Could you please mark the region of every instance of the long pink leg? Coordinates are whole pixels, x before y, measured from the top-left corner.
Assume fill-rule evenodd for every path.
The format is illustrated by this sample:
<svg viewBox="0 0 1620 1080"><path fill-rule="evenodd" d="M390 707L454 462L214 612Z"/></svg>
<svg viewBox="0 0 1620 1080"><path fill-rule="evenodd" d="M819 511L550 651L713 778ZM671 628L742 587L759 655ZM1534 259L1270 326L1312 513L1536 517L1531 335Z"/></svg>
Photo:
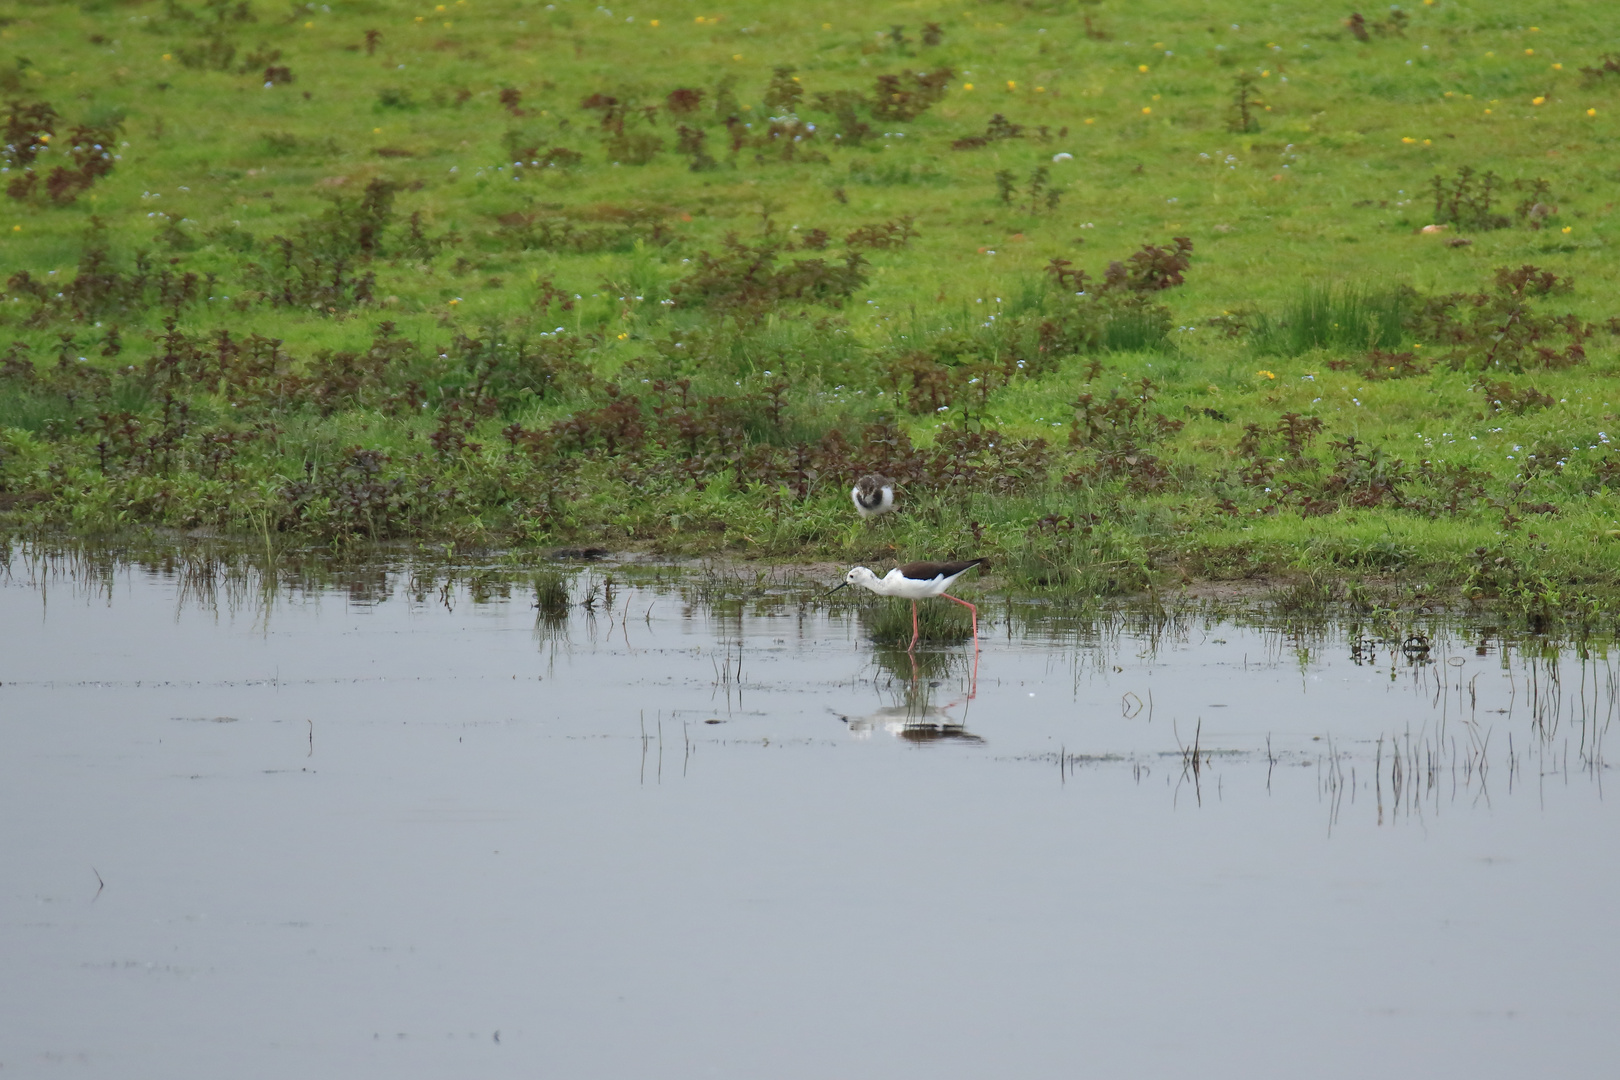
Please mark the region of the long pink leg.
<svg viewBox="0 0 1620 1080"><path fill-rule="evenodd" d="M916 645L920 636L920 629L918 623L916 600L913 600L913 615L914 635L912 641L908 647L908 652L914 651Z"/></svg>
<svg viewBox="0 0 1620 1080"><path fill-rule="evenodd" d="M977 653L979 647L977 635L977 613L976 608L973 604L947 594L941 594L942 598L948 599L967 607L970 609L972 620L972 632L975 644L975 649Z"/></svg>

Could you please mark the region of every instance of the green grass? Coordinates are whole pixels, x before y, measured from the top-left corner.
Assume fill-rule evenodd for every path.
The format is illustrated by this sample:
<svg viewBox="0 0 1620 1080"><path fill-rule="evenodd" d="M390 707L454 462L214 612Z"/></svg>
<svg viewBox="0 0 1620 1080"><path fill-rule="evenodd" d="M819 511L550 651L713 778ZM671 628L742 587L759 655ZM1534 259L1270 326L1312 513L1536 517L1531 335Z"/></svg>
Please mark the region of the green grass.
<svg viewBox="0 0 1620 1080"><path fill-rule="evenodd" d="M904 651L910 647L913 635L911 602L891 599L865 604L860 608L860 620L863 631L874 643ZM919 602L917 606L917 631L919 644L960 643L970 639L973 625L965 608L945 601L935 603Z"/></svg>
<svg viewBox="0 0 1620 1080"><path fill-rule="evenodd" d="M1389 349L1399 347L1407 336L1402 322L1411 305L1396 291L1372 292L1356 285L1308 284L1282 305L1280 315L1259 314L1252 340L1258 352L1293 358L1317 348L1346 352L1376 348Z"/></svg>
<svg viewBox="0 0 1620 1080"><path fill-rule="evenodd" d="M59 115L32 194L0 200L0 255L12 276L0 292L0 380L0 509L16 528L106 533L157 525L299 543L408 538L470 546L583 545L847 560L988 554L1016 588L1103 595L1215 578L1316 573L1421 580L1469 598L1564 605L1620 586L1620 519L1609 446L1619 422L1615 238L1620 71L1600 74L1610 14L1599 4L1551 1L1530 12L1501 0L1413 4L1403 30L1370 15L1368 41L1351 36L1342 4L1091 3L611 5L357 0L321 6L187 3L15 3L0 16L0 96L13 114L44 101ZM1452 292L1489 298L1494 270L1532 263L1574 283L1502 318L1510 328L1558 315L1592 326L1574 356L1560 330L1510 356L1431 317ZM895 519L864 528L850 518L848 472L966 434L1011 447L1046 438L1045 455L1005 461L980 445L974 474L950 477L947 457L914 468ZM1103 287L1110 263L1180 235L1194 244L1184 283L1125 305ZM44 192L78 125L117 133L114 168L66 202ZM1432 178L1494 173L1491 207L1435 235ZM872 104L876 78L950 69L938 100L904 120ZM220 334L281 342L249 387L210 368ZM1077 398L1129 403L1147 378L1154 390L1134 420L1112 411L1077 443ZM785 295L724 293L761 251L773 257ZM1240 72L1254 73L1252 123L1241 132L1232 104ZM1058 258L1088 275L1081 290L1044 272ZM1294 447L1279 427L1301 417L1323 428ZM671 111L677 87L703 91L696 111ZM863 94L853 114L816 96ZM194 299L163 298L189 272ZM1484 574L1478 548L1511 568ZM754 254L723 255L730 234ZM365 200L382 180L392 205Z"/></svg>

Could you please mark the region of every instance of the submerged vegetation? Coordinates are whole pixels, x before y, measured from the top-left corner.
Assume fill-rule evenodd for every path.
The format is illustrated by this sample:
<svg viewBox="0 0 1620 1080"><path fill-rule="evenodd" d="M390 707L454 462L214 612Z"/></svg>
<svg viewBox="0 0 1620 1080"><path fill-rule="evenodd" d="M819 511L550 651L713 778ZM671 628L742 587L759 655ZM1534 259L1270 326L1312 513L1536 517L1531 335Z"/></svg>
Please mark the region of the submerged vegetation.
<svg viewBox="0 0 1620 1080"><path fill-rule="evenodd" d="M250 538L263 549L405 540L471 547L593 546L802 559L986 555L1011 586L1093 596L1172 588L1197 579L1304 578L1353 601L1364 585L1552 612L1606 603L1620 585L1620 461L1611 450L1620 325L1609 239L1620 177L1608 168L1620 85L1590 5L1544 4L1528 29L1501 2L1429 4L1374 19L1320 8L1190 15L1175 3L990 3L908 17L839 4L619 11L578 2L282 5L168 2L24 6L0 24L5 134L0 315L0 516L12 530L105 535L152 527ZM896 478L902 512L867 526L854 520L847 489L867 471Z"/></svg>

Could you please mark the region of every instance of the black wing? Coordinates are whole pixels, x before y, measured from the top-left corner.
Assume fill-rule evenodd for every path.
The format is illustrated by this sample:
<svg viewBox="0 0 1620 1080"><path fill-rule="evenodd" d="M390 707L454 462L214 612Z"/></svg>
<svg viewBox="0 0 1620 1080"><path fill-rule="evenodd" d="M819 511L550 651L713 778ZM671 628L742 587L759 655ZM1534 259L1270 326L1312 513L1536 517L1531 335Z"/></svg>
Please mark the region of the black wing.
<svg viewBox="0 0 1620 1080"><path fill-rule="evenodd" d="M903 577L913 580L931 580L941 577L953 577L987 561L984 557L970 560L954 562L917 562L901 565L899 569Z"/></svg>

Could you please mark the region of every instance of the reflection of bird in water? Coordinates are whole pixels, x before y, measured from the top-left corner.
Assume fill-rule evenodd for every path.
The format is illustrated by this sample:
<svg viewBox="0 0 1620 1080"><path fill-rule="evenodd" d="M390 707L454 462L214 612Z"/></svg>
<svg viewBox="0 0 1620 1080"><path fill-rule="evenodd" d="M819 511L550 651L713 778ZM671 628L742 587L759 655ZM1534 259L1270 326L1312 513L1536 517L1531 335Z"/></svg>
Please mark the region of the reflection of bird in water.
<svg viewBox="0 0 1620 1080"><path fill-rule="evenodd" d="M851 496L858 513L862 519L873 518L893 511L895 507L894 481L880 474L869 474L859 478L855 485L851 490Z"/></svg>
<svg viewBox="0 0 1620 1080"><path fill-rule="evenodd" d="M882 708L864 716L837 714L856 738L869 739L875 732L885 732L908 742L925 743L953 740L968 743L981 744L985 741L979 736L966 731L964 722L950 716L944 708L930 706L897 705Z"/></svg>

